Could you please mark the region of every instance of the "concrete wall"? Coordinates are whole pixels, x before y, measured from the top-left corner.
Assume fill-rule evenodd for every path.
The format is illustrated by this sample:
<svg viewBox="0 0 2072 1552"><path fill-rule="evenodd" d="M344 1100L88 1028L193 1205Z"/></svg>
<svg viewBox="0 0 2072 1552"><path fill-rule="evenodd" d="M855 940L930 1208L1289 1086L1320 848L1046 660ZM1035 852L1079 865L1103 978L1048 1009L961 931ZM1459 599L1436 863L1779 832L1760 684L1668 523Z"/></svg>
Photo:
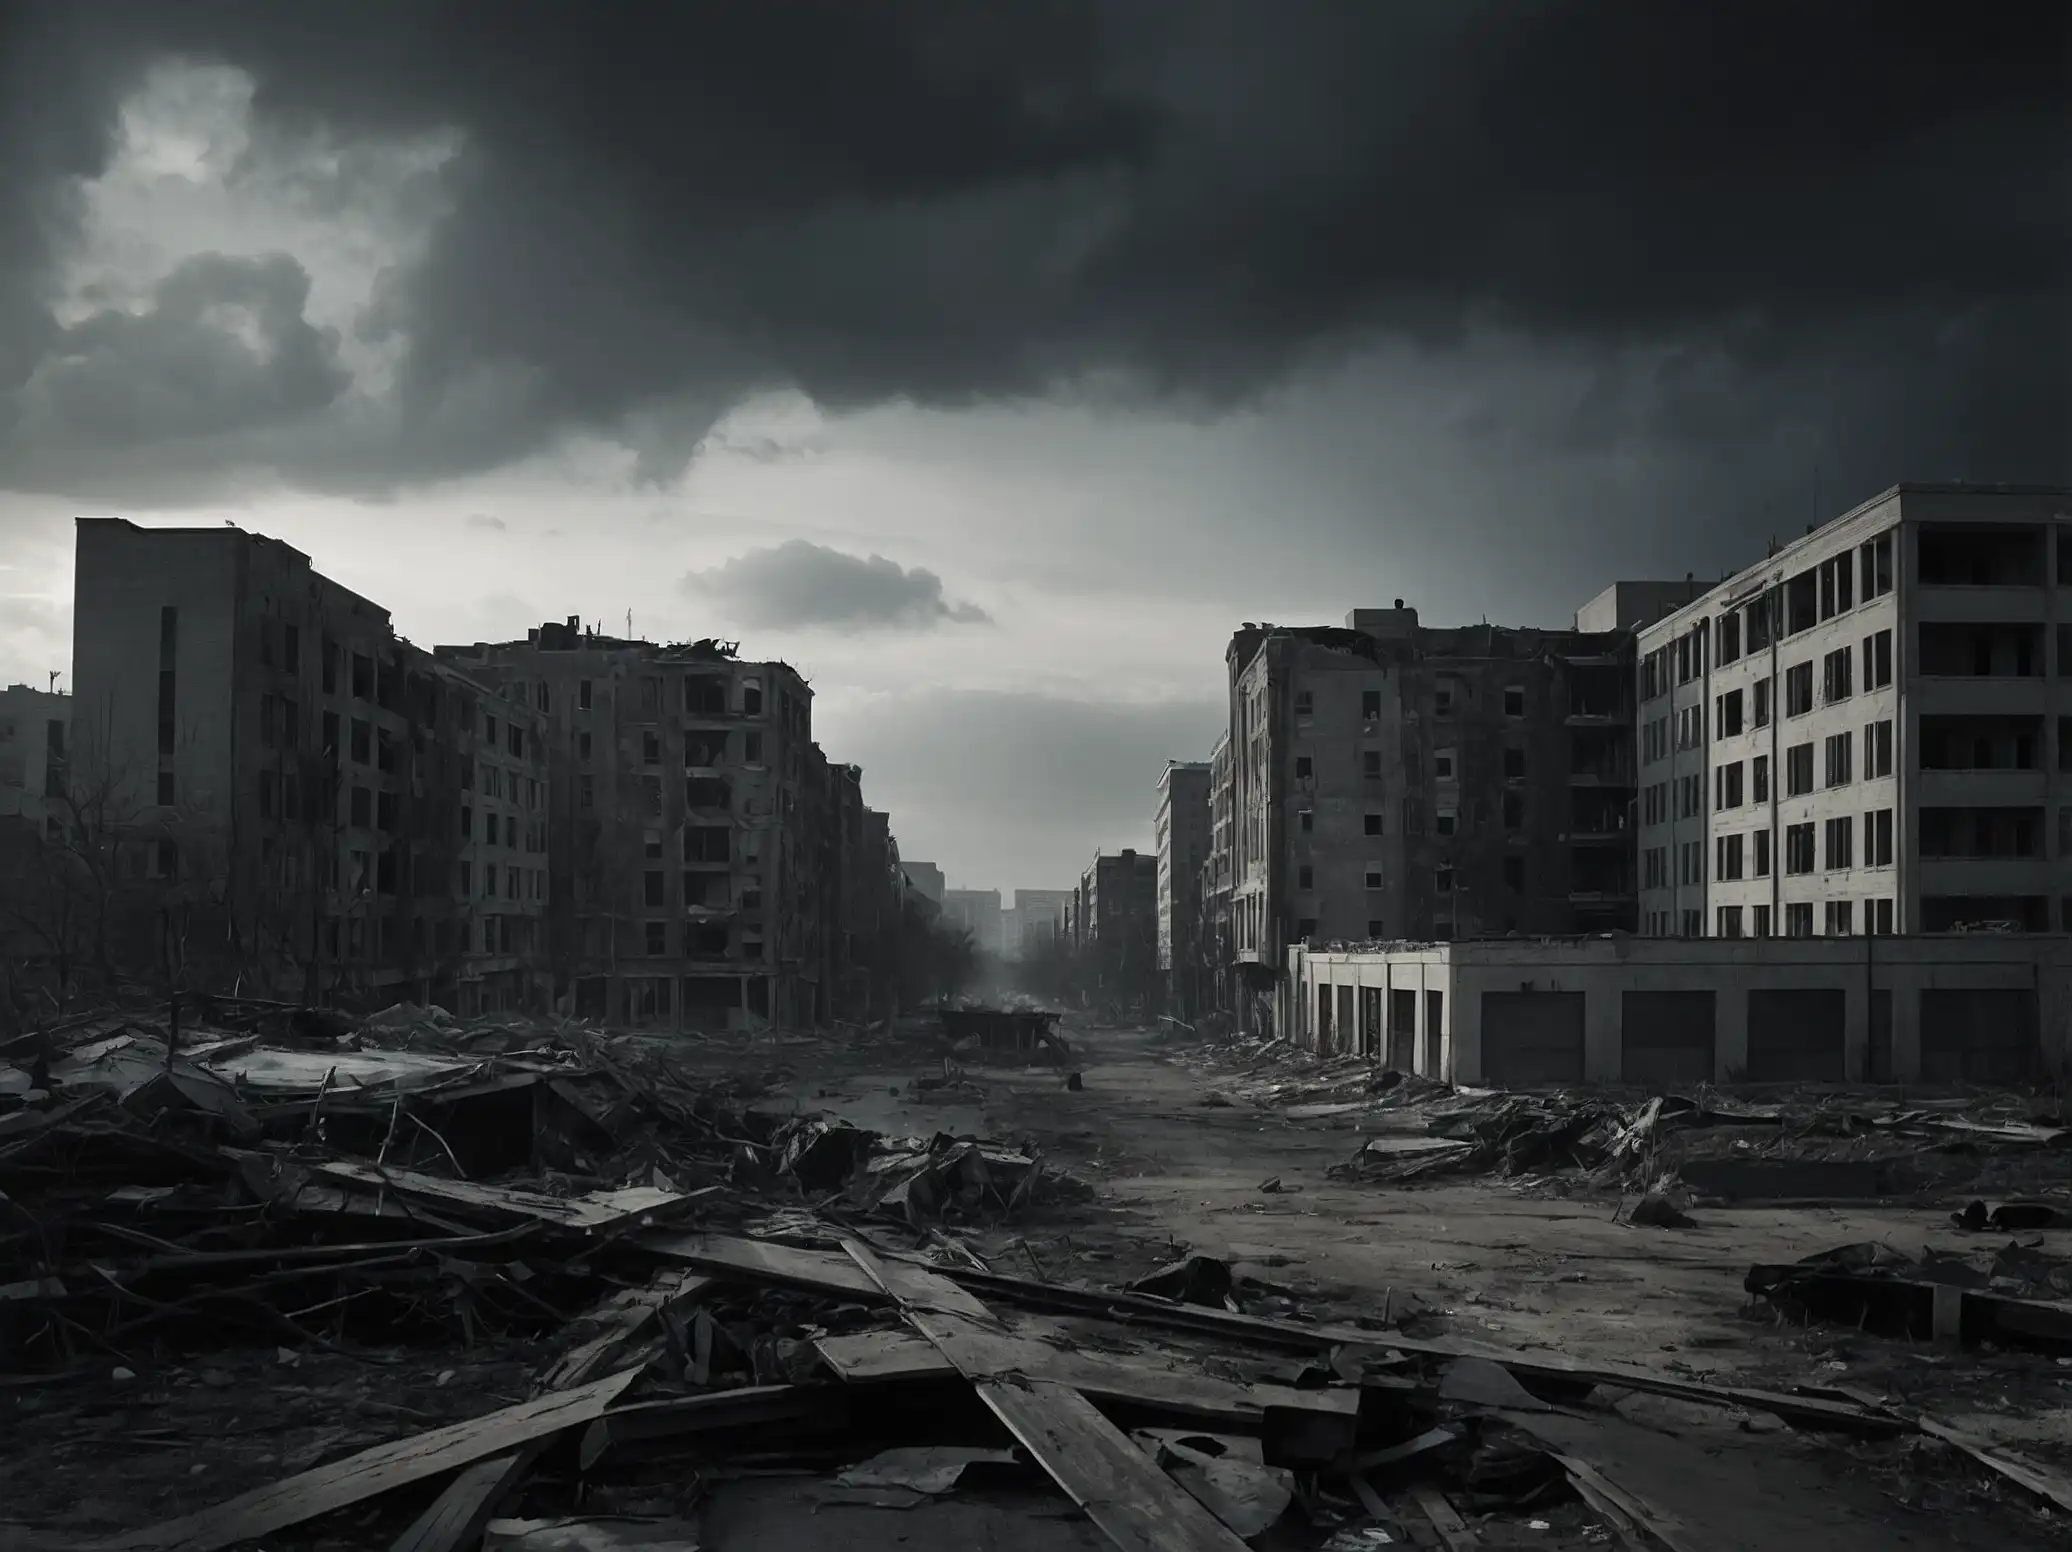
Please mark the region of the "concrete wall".
<svg viewBox="0 0 2072 1552"><path fill-rule="evenodd" d="M2072 492L2045 488L1900 485L1727 580L1641 634L1643 657L1694 631L1705 647L1697 674L1637 708L1643 747L1654 754L1642 770L1643 812L1657 811L1640 836L1644 882L1650 852L1664 858L1664 881L1642 893L1642 931L1720 933L1722 906L1750 933L1762 910L1775 934L1787 931L1787 906L1811 906L1814 934L1828 933L1828 902L1850 902L1849 932L1864 932L1866 913L1890 911L1897 932L1937 929L1951 921L2005 917L2020 903L2031 926L2072 927L2072 792L2072 749L2060 734L2059 719L2072 713L2072 664L2057 649L2059 622L2072 620L2072 592L2057 584L2059 551L2072 542ZM1849 607L1754 652L1748 646L1747 605L1882 536L1891 539L1892 592L1866 601L1857 566ZM1924 583L1919 560L1924 526L1976 530L1987 545L1996 526L2024 528L2041 540L2043 573L2037 585ZM2023 771L1922 769L1922 718L1987 715L2021 719L2033 734L2034 766ZM2037 633L2036 672L2026 676L1923 673L1923 629L1952 623L2025 627ZM2030 856L1926 857L1920 849L1923 807L1981 810L2030 809L2040 822L2036 848ZM1819 856L1813 873L1794 876L1783 871L1786 829L1811 823ZM1869 690L1863 641L1889 631L1894 682ZM1851 653L1852 693L1830 704L1823 693L1823 660L1844 648ZM1891 723L1892 773L1866 777L1866 727ZM1865 815L1892 815L1893 849L1889 863L1866 860ZM1814 706L1798 716L1787 712L1787 673L1802 664L1812 666ZM1789 751L1810 743L1814 753L1814 790L1788 796ZM1842 733L1852 738L1850 780L1827 782L1826 740ZM1827 825L1849 819L1853 850L1847 866L1828 866ZM1721 810L1716 771L1741 766L1744 802ZM1738 692L1743 705L1743 732L1721 736L1718 701ZM1721 878L1721 840L1738 835L1743 843L1742 879ZM1688 706L1696 712L1698 738L1689 748L1674 748L1678 714ZM1738 620L1741 652L1722 663L1720 624L1729 615ZM1694 776L1705 791L1696 814L1679 810L1678 783ZM1757 684L1768 684L1774 707L1769 726L1754 726L1753 701ZM1755 835L1767 835L1773 863L1767 877L1754 873ZM1756 758L1769 762L1769 798L1755 802L1752 775ZM1686 878L1681 848L1695 844L1703 870ZM1646 732L1650 723L1666 729L1669 747Z"/></svg>
<svg viewBox="0 0 2072 1552"><path fill-rule="evenodd" d="M1318 992L1327 987L1374 988L1417 991L1416 1071L1469 1084L1482 1080L1482 993L1581 992L1585 1005L1585 1079L1597 1083L1622 1082L1622 1001L1627 991L1713 993L1715 1082L1735 1081L1747 1066L1750 992L1831 989L1842 993L1846 1077L1866 1082L1872 1075L1873 995L1890 993L1890 1071L1877 1076L1912 1082L1921 1078L1921 995L1924 991L2021 990L2034 992L2042 1061L2049 1070L2064 1071L2072 1056L2072 940L2061 934L1964 934L1889 938L1770 940L1649 940L1624 937L1406 946L1385 950L1294 954L1287 1017L1299 1042L1316 1044ZM1428 991L1443 993L1436 1066L1429 1061Z"/></svg>

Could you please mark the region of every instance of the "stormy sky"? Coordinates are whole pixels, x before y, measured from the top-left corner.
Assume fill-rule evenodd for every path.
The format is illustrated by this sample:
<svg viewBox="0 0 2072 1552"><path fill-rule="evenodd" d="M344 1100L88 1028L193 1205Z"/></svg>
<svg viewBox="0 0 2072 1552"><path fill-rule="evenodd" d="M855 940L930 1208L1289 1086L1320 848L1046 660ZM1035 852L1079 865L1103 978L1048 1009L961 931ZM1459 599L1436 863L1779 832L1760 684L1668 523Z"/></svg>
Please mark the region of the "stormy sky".
<svg viewBox="0 0 2072 1552"><path fill-rule="evenodd" d="M661 639L724 633L807 672L830 756L858 761L907 849L975 887L1058 886L1097 848L1145 843L1162 762L1203 756L1220 720L1223 641L1241 620L1324 620L1402 595L1430 620L1557 624L1614 577L1716 575L1901 479L2072 481L2072 135L2064 6L1343 0L661 5L0 0L0 680L69 666L70 518L82 513L258 528L294 543L425 643L504 636L568 614Z"/></svg>

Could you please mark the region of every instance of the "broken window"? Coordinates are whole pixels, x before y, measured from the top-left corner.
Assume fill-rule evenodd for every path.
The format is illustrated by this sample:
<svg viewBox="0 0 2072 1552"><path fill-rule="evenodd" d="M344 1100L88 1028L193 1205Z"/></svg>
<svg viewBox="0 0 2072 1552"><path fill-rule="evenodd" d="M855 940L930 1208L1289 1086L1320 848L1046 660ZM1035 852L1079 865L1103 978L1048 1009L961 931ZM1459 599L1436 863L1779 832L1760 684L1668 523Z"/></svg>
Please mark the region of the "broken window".
<svg viewBox="0 0 2072 1552"><path fill-rule="evenodd" d="M1524 803L1523 794L1516 792L1505 792L1502 798L1502 819L1505 829L1516 830L1523 828L1524 820Z"/></svg>
<svg viewBox="0 0 2072 1552"><path fill-rule="evenodd" d="M1378 812L1369 812L1364 815L1364 834L1368 836L1378 836L1383 834L1383 815Z"/></svg>
<svg viewBox="0 0 2072 1552"><path fill-rule="evenodd" d="M684 709L687 714L699 716L721 716L727 713L727 693L725 680L717 676L708 674L691 674L683 680Z"/></svg>
<svg viewBox="0 0 2072 1552"><path fill-rule="evenodd" d="M1297 780L1307 780L1313 777L1313 762L1311 757L1306 755L1296 756L1295 763L1295 776Z"/></svg>
<svg viewBox="0 0 2072 1552"><path fill-rule="evenodd" d="M687 807L709 809L729 809L731 805L730 785L723 777L687 777L685 785L685 799Z"/></svg>
<svg viewBox="0 0 2072 1552"><path fill-rule="evenodd" d="M1766 829L1751 832L1753 860L1752 875L1759 878L1769 876L1771 869L1772 834Z"/></svg>
<svg viewBox="0 0 2072 1552"><path fill-rule="evenodd" d="M664 905L664 873L659 870L649 870L644 873L644 903L647 907L655 908Z"/></svg>
<svg viewBox="0 0 2072 1552"><path fill-rule="evenodd" d="M653 715L659 713L661 700L661 682L659 678L647 675L640 680L639 693L639 707L643 714Z"/></svg>
<svg viewBox="0 0 2072 1552"><path fill-rule="evenodd" d="M750 717L758 717L762 715L763 705L763 691L760 679L748 678L742 681L742 715Z"/></svg>
<svg viewBox="0 0 2072 1552"><path fill-rule="evenodd" d="M1312 866L1304 864L1298 867L1297 874L1297 889L1308 890L1314 888L1314 876Z"/></svg>
<svg viewBox="0 0 2072 1552"><path fill-rule="evenodd" d="M1743 693L1738 689L1716 697L1716 737L1738 736L1743 730Z"/></svg>
<svg viewBox="0 0 2072 1552"><path fill-rule="evenodd" d="M1435 833L1442 837L1455 835L1457 828L1457 810L1450 808L1440 808L1435 815Z"/></svg>
<svg viewBox="0 0 2072 1552"><path fill-rule="evenodd" d="M1832 703L1849 698L1853 693L1853 650L1847 646L1824 655L1823 664L1823 702Z"/></svg>
<svg viewBox="0 0 2072 1552"><path fill-rule="evenodd" d="M1889 687L1893 679L1892 650L1892 637L1889 629L1865 637L1863 642L1864 690L1871 691Z"/></svg>
<svg viewBox="0 0 2072 1552"><path fill-rule="evenodd" d="M1526 714L1526 700L1524 686L1506 686L1503 692L1504 715L1515 718L1522 717Z"/></svg>
<svg viewBox="0 0 2072 1552"><path fill-rule="evenodd" d="M1785 873L1791 876L1810 874L1815 870L1815 827L1812 822L1786 826L1785 833Z"/></svg>
<svg viewBox="0 0 2072 1552"><path fill-rule="evenodd" d="M1299 831L1303 833L1310 833L1313 829L1313 810L1303 809L1298 811L1297 817Z"/></svg>
<svg viewBox="0 0 2072 1552"><path fill-rule="evenodd" d="M1450 781L1455 779L1455 751L1450 748L1437 750L1434 756L1434 770L1435 778L1440 781Z"/></svg>
<svg viewBox="0 0 2072 1552"><path fill-rule="evenodd" d="M1503 859L1503 878L1505 886L1511 893L1523 893L1525 886L1525 858L1517 856L1508 856Z"/></svg>
<svg viewBox="0 0 2072 1552"><path fill-rule="evenodd" d="M693 863L727 863L731 856L731 830L728 826L705 825L686 826L683 836L683 861Z"/></svg>
<svg viewBox="0 0 2072 1552"><path fill-rule="evenodd" d="M1799 796L1812 792L1814 784L1813 746L1810 740L1804 743L1792 746L1787 751L1787 796Z"/></svg>
<svg viewBox="0 0 2072 1552"><path fill-rule="evenodd" d="M579 807L586 811L594 808L594 777L587 773L579 775Z"/></svg>
<svg viewBox="0 0 2072 1552"><path fill-rule="evenodd" d="M645 952L652 957L661 957L667 955L667 923L662 921L649 921L644 924L645 930Z"/></svg>
<svg viewBox="0 0 2072 1552"><path fill-rule="evenodd" d="M655 766L661 764L661 739L659 733L654 731L644 731L641 736L642 764L649 766Z"/></svg>
<svg viewBox="0 0 2072 1552"><path fill-rule="evenodd" d="M1308 716L1313 714L1314 708L1314 701L1313 690L1297 690L1294 696L1294 707L1296 716Z"/></svg>
<svg viewBox="0 0 2072 1552"><path fill-rule="evenodd" d="M1853 734L1846 732L1826 737L1824 749L1826 786L1833 787L1851 784L1853 777Z"/></svg>
<svg viewBox="0 0 2072 1552"><path fill-rule="evenodd" d="M1378 890L1384 888L1384 875L1382 870L1377 868L1370 868L1365 871L1365 888L1369 890Z"/></svg>
<svg viewBox="0 0 2072 1552"><path fill-rule="evenodd" d="M1813 688L1812 665L1810 661L1787 667L1785 679L1786 716L1802 715L1811 711L1813 706Z"/></svg>
<svg viewBox="0 0 2072 1552"><path fill-rule="evenodd" d="M1378 720L1381 715L1382 696L1380 690L1367 690L1362 692L1361 713L1363 720Z"/></svg>
<svg viewBox="0 0 2072 1552"><path fill-rule="evenodd" d="M1892 739L1893 724L1889 719L1866 725L1864 779L1872 780L1891 776L1893 768Z"/></svg>
<svg viewBox="0 0 2072 1552"><path fill-rule="evenodd" d="M592 681L588 679L581 679L578 683L577 705L579 710L587 711L592 709Z"/></svg>
<svg viewBox="0 0 2072 1552"><path fill-rule="evenodd" d="M1364 779L1379 780L1382 776L1382 753L1378 750L1364 750L1362 754L1362 771Z"/></svg>

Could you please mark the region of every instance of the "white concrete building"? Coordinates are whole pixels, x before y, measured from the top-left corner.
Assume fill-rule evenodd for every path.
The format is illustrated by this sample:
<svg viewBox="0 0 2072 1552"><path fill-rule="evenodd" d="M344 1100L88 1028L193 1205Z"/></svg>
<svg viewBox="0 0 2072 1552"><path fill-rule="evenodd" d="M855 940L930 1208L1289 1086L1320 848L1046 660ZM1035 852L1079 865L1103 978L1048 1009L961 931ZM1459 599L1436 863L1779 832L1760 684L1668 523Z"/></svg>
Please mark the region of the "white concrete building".
<svg viewBox="0 0 2072 1552"><path fill-rule="evenodd" d="M1892 939L1769 941L1655 940L1616 934L1585 938L1491 940L1321 952L1292 948L1288 1027L1303 1046L1328 1054L1362 1053L1402 1070L1464 1083L1520 1087L1575 1083L1817 1082L1868 1081L2003 1083L2065 1070L2072 1059L2072 940L2059 933L1966 933Z"/></svg>
<svg viewBox="0 0 2072 1552"><path fill-rule="evenodd" d="M19 683L0 689L0 817L22 818L43 834L57 817L51 811L51 800L62 788L72 697Z"/></svg>
<svg viewBox="0 0 2072 1552"><path fill-rule="evenodd" d="M2072 492L2060 488L1908 484L1893 488L1715 587L1641 632L1638 706L1640 929L1645 936L1796 937L1935 932L1999 922L2034 932L2072 924Z"/></svg>

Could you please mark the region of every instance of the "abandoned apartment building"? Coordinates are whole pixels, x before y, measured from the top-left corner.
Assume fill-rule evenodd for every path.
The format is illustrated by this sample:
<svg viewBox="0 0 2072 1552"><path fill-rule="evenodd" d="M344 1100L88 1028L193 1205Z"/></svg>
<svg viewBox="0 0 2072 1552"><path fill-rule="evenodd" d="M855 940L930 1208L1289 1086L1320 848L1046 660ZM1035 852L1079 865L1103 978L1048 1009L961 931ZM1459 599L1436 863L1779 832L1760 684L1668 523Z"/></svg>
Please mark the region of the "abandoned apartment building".
<svg viewBox="0 0 2072 1552"><path fill-rule="evenodd" d="M785 664L741 664L712 644L665 648L549 626L528 642L423 650L398 637L386 609L322 575L292 546L234 528L144 528L117 518L78 521L74 667L62 745L35 739L48 779L24 785L22 835L64 811L63 845L90 871L104 859L119 883L108 904L115 958L194 988L233 982L311 1001L436 1003L461 1014L559 1005L660 1025L861 1016L890 997L898 920L897 848L886 817L864 807L858 769L829 763L810 737L810 691ZM184 962L165 965L160 925L177 906Z"/></svg>
<svg viewBox="0 0 2072 1552"><path fill-rule="evenodd" d="M1641 930L1650 936L1791 937L1932 933L2001 923L2029 931L2072 928L2072 492L2052 488L1908 484L1895 487L1742 571L1640 632Z"/></svg>
<svg viewBox="0 0 2072 1552"><path fill-rule="evenodd" d="M884 822L869 823L855 766L831 766L811 735L812 692L799 672L783 662L740 662L732 645L713 641L668 645L604 636L571 619L532 630L525 641L438 648L442 659L506 690L545 720L555 803L548 822L549 899L558 975L577 1015L686 1029L769 1020L786 1024L863 1016L884 994L888 972L878 948L896 906L896 849Z"/></svg>
<svg viewBox="0 0 2072 1552"><path fill-rule="evenodd" d="M156 970L155 913L171 899L191 921L182 976L194 985L233 980L301 998L436 1001L464 1012L537 1003L544 991L545 774L538 718L396 636L386 610L318 573L292 546L234 528L143 528L121 519L79 519L76 530L73 741L64 779L70 845L104 856L122 882L112 908L129 926L126 958Z"/></svg>
<svg viewBox="0 0 2072 1552"><path fill-rule="evenodd" d="M1210 876L1229 879L1228 944L1240 978L1257 994L1277 984L1282 944L1602 931L1630 925L1635 902L1629 815L1635 780L1631 723L1632 639L1630 632L1516 629L1485 625L1434 630L1399 602L1395 608L1354 610L1343 627L1245 626L1229 642L1229 753L1212 761L1228 791L1208 798L1231 817L1211 833L1229 859L1212 855Z"/></svg>
<svg viewBox="0 0 2072 1552"><path fill-rule="evenodd" d="M63 807L64 778L72 699L69 694L15 683L0 690L0 820L15 820L37 836L48 837Z"/></svg>

